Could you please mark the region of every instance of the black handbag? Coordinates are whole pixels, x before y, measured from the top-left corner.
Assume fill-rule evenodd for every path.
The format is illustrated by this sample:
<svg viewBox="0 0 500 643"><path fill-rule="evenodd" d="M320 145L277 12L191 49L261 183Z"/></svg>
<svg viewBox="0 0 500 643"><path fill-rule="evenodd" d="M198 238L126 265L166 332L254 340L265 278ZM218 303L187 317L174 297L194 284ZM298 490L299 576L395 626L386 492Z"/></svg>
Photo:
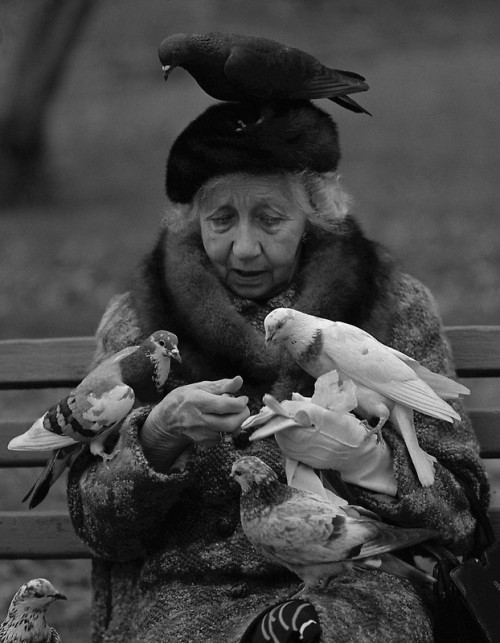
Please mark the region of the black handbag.
<svg viewBox="0 0 500 643"><path fill-rule="evenodd" d="M461 562L447 547L433 543L425 543L420 546L435 561L434 576L437 581L434 586L434 638L436 643L500 643L500 543L496 539L489 518L466 480L455 471L451 471L461 483L469 500L473 514L477 521L475 543L473 549L464 555Z"/></svg>

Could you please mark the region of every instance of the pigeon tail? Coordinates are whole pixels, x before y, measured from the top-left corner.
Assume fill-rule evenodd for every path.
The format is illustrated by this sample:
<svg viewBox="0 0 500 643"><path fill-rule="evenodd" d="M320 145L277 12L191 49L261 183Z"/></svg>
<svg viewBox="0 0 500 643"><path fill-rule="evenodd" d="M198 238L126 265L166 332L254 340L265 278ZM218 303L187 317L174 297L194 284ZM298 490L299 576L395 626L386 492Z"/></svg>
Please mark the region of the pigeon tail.
<svg viewBox="0 0 500 643"><path fill-rule="evenodd" d="M415 566L404 561L396 555L386 553L375 559L368 559L355 564L354 568L362 570L371 569L377 569L381 571L399 576L408 580L418 589L426 591L432 591L433 585L437 582L435 578Z"/></svg>
<svg viewBox="0 0 500 643"><path fill-rule="evenodd" d="M74 445L71 445L64 448L56 450L46 464L42 472L28 492L22 500L23 503L30 499L28 507L32 509L39 505L45 498L53 485L62 474L70 462L74 459L81 449Z"/></svg>
<svg viewBox="0 0 500 643"><path fill-rule="evenodd" d="M333 102L346 109L355 113L364 113L372 117L372 114L349 96L345 95L346 96L341 96L329 97L329 100Z"/></svg>
<svg viewBox="0 0 500 643"><path fill-rule="evenodd" d="M46 416L43 416L36 420L32 426L24 433L13 438L8 445L8 450L29 451L42 451L53 450L77 443L78 442L69 436L59 435L45 429L43 425L43 418Z"/></svg>
<svg viewBox="0 0 500 643"><path fill-rule="evenodd" d="M430 487L434 482L434 465L436 458L425 451L419 446L414 427L413 410L405 406L395 403L390 416L394 426L398 430L404 441L420 482L423 487Z"/></svg>

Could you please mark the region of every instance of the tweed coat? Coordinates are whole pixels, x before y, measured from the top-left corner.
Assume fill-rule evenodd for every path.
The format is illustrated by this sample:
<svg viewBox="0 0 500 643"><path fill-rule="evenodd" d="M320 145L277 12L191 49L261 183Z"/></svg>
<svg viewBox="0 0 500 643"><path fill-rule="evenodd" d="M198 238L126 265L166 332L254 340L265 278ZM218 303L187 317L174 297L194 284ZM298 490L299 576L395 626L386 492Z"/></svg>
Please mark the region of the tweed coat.
<svg viewBox="0 0 500 643"><path fill-rule="evenodd" d="M228 476L233 462L244 453L260 456L285 480L281 455L273 438L251 443L244 439L226 439L207 449L193 444L166 475L153 470L142 452L139 435L149 407L135 408L123 424L115 458L106 464L86 451L73 463L68 480L68 504L76 533L94 550L92 643L170 642L183 643L234 641L255 612L289 595L299 582L293 574L263 559L245 538L239 522L239 486ZM183 365L173 365L169 386L241 374L252 412L258 410L263 392L270 392L282 400L294 391L310 395L313 381L285 356L264 350L263 317L276 306L290 306L311 314L356 324L389 345L412 356L433 371L454 375L450 354L432 296L420 282L398 270L384 249L365 238L354 220L348 219L341 235L309 230L304 240L298 274L287 290L266 303L242 300L228 292L213 273L198 236L164 231L154 251L145 259L129 292L112 299L98 328L96 362L162 327L178 334ZM435 485L421 488L401 437L388 424L383 433L393 453L398 492L396 498L374 493L353 485L346 486L353 499L395 524L436 528L443 541L459 552L469 545L475 525L458 481L440 463L451 464L467 476L485 505L489 494L475 436L459 402L452 402L464 420L451 424L415 414L417 434L422 448L437 458ZM365 572L353 571L332 584L327 592L313 592L309 597L319 614L323 641L432 641L432 623L426 599L405 579L375 570Z"/></svg>

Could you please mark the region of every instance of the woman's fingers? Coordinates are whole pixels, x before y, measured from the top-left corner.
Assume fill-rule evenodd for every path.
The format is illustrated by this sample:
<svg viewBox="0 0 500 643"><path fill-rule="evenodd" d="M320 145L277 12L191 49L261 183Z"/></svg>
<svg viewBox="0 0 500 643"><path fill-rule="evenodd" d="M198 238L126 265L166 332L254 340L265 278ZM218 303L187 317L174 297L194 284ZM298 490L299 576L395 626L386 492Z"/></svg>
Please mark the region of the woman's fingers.
<svg viewBox="0 0 500 643"><path fill-rule="evenodd" d="M168 394L150 414L150 421L163 426L165 430L165 436L172 435L183 435L199 443L205 444L217 442L220 433L235 433L240 429L241 425L250 415L247 396L235 396L241 387L242 379L239 375L231 379L225 379L201 382L179 387Z"/></svg>
<svg viewBox="0 0 500 643"><path fill-rule="evenodd" d="M221 415L205 414L204 418L208 426L214 431L232 433L240 429L242 423L249 417L250 413L246 406L241 412L228 415Z"/></svg>
<svg viewBox="0 0 500 643"><path fill-rule="evenodd" d="M243 383L242 377L238 375L231 379L227 378L218 380L198 382L188 386L206 391L215 395L221 395L225 393L234 394L240 389Z"/></svg>
<svg viewBox="0 0 500 643"><path fill-rule="evenodd" d="M225 395L217 395L207 394L199 398L199 409L205 414L210 414L223 416L229 414L237 414L242 412L247 406L249 397L245 396L234 397Z"/></svg>

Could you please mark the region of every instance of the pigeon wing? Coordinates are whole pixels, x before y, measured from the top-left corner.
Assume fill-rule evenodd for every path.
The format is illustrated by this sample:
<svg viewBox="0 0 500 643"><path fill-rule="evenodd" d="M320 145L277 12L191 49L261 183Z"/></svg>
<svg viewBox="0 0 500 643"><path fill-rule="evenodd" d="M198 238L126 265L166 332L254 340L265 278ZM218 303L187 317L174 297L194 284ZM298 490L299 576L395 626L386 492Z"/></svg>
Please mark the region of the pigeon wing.
<svg viewBox="0 0 500 643"><path fill-rule="evenodd" d="M288 74L281 68L275 54L273 55L265 48L236 45L232 47L224 67L224 74L230 83L250 96L262 99L270 99L281 94L287 96L289 91L288 82Z"/></svg>
<svg viewBox="0 0 500 643"><path fill-rule="evenodd" d="M317 61L314 61L317 63L308 65L308 69L301 83L296 85L294 89L292 98L297 100L304 99L315 99L329 97L342 96L349 103L350 99L345 94L365 91L369 88L363 77L351 72L342 72L326 67Z"/></svg>
<svg viewBox="0 0 500 643"><path fill-rule="evenodd" d="M103 362L87 375L68 398L68 406L71 413L66 428L71 435L71 429L90 438L124 419L135 403L135 394L133 389L122 381L120 362L123 358L135 351L138 347L129 347L112 356Z"/></svg>
<svg viewBox="0 0 500 643"><path fill-rule="evenodd" d="M448 421L461 418L456 412L433 391L429 385L417 377L415 371L388 348L363 330L337 321L335 324L324 330L324 351L333 359L340 370L348 377L396 402L412 408L423 413Z"/></svg>
<svg viewBox="0 0 500 643"><path fill-rule="evenodd" d="M429 529L419 528L404 528L392 526L382 522L370 520L371 524L376 530L372 532L371 537L364 542L358 554L352 559L357 559L366 558L401 549L426 541L437 536L437 532Z"/></svg>
<svg viewBox="0 0 500 643"><path fill-rule="evenodd" d="M81 390L67 402L72 412L72 418L69 422L68 430L72 429L78 434L94 437L90 434L96 435L122 421L134 406L135 396L133 389L128 385L121 383L108 388L92 390L89 394Z"/></svg>
<svg viewBox="0 0 500 643"><path fill-rule="evenodd" d="M413 369L417 376L423 380L443 399L456 399L461 395L466 395L470 394L470 390L466 387L458 382L442 374L431 371L414 359L404 353L390 347L387 347L391 352Z"/></svg>
<svg viewBox="0 0 500 643"><path fill-rule="evenodd" d="M347 518L330 503L305 492L296 492L293 497L278 505L274 506L261 522L258 528L258 536L251 539L260 545L266 552L287 564L303 565L335 560L341 560L358 551L359 546L354 553L349 546L347 553L340 546L334 555L327 551L327 545L331 538L337 539L344 532Z"/></svg>
<svg viewBox="0 0 500 643"><path fill-rule="evenodd" d="M355 560L378 555L407 547L434 537L437 533L427 529L395 527L368 517L350 517L330 503L305 492L301 492L272 510L261 529L261 546L270 554L290 565L311 565L340 561Z"/></svg>
<svg viewBox="0 0 500 643"><path fill-rule="evenodd" d="M327 68L311 55L296 48L285 46L278 46L263 39L251 44L247 43L231 47L231 52L225 64L224 72L228 81L250 95L261 99L284 98L291 100L320 98L352 91L362 91L369 88L357 74L343 76L336 71ZM359 85L359 90L353 88Z"/></svg>

